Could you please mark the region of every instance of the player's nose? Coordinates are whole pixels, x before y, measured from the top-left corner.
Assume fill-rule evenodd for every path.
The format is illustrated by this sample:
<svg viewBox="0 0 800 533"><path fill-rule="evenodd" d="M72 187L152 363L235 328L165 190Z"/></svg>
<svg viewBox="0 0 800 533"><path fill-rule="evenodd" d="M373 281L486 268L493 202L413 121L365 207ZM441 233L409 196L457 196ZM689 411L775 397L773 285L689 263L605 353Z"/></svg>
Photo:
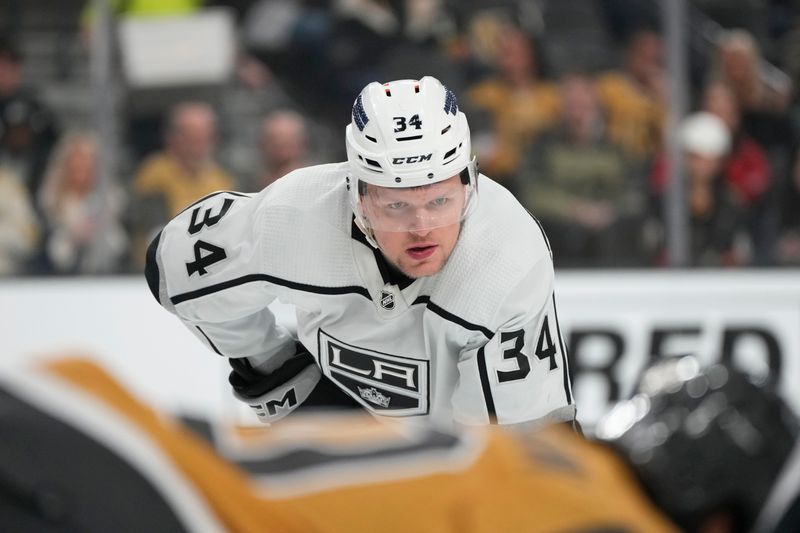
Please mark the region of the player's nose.
<svg viewBox="0 0 800 533"><path fill-rule="evenodd" d="M432 228L428 227L423 224L418 222L417 224L411 226L408 231L412 235L417 238L425 237L430 233Z"/></svg>

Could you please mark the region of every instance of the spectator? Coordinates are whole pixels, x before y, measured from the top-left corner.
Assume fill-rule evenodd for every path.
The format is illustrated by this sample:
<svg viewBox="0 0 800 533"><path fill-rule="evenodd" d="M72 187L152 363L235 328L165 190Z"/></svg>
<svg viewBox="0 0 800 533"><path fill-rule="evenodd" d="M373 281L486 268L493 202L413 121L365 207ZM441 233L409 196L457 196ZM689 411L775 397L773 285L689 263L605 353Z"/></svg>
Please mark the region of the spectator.
<svg viewBox="0 0 800 533"><path fill-rule="evenodd" d="M702 109L715 115L721 119L732 134L732 150L726 165L725 173L727 181L741 202L746 205L755 205L763 199L771 184L771 173L765 152L761 146L741 129L741 110L736 96L730 86L723 82L717 81L709 84L703 94Z"/></svg>
<svg viewBox="0 0 800 533"><path fill-rule="evenodd" d="M134 259L137 265L144 264L145 241L152 233L194 201L214 191L234 188L234 179L213 160L216 141L216 115L209 105L199 102L184 102L174 106L169 114L165 138L165 149L149 157L138 169L133 184L135 199L134 214L137 240Z"/></svg>
<svg viewBox="0 0 800 533"><path fill-rule="evenodd" d="M483 111L488 115L488 128L477 127L475 150L483 168L498 181L507 185L517 174L522 156L523 146L529 145L539 132L557 122L560 109L557 89L552 83L542 80L537 48L533 40L519 27L507 25L497 37L494 60L498 73L492 77L473 86L467 93L467 104L477 111Z"/></svg>
<svg viewBox="0 0 800 533"><path fill-rule="evenodd" d="M638 29L632 33L626 46L622 70L611 71L601 75L596 82L601 99L608 112L610 138L625 148L629 155L643 161L648 161L655 155L662 145L665 99L665 71L663 65L663 43L660 35L652 29Z"/></svg>
<svg viewBox="0 0 800 533"><path fill-rule="evenodd" d="M680 140L684 151L687 186L686 190L690 228L690 263L694 266L736 266L744 264L749 260L749 251L746 239L746 224L745 213L731 188L726 182L724 175L725 162L731 146L731 132L720 118L708 112L700 112L686 117L679 130ZM660 202L667 183L663 161L653 175L653 185L656 200ZM656 259L659 264L664 262L662 247Z"/></svg>
<svg viewBox="0 0 800 533"><path fill-rule="evenodd" d="M39 225L31 202L28 194L18 177L8 169L0 168L0 276L5 276L24 273L26 261L34 254L38 242L39 234Z"/></svg>
<svg viewBox="0 0 800 533"><path fill-rule="evenodd" d="M74 132L66 135L59 143L49 164L39 196L39 206L47 224L47 232L44 248L45 258L50 271L59 274L106 274L119 272L126 258L129 242L120 220L127 201L122 189L112 182L100 183L97 175L98 143L92 134L84 132Z"/></svg>
<svg viewBox="0 0 800 533"><path fill-rule="evenodd" d="M520 200L540 219L549 233L559 236L558 242L553 242L554 260L557 266L606 266L635 264L641 262L639 230L644 207L644 186L641 172L636 171L622 149L607 137L605 120L595 88L589 78L583 75L572 74L564 77L560 87L564 112L560 125L544 132L532 148L523 166L524 176L517 188Z"/></svg>
<svg viewBox="0 0 800 533"><path fill-rule="evenodd" d="M265 187L277 179L296 169L309 165L309 156L308 137L305 119L299 113L288 110L279 110L271 113L263 119L261 127L260 149L263 157L264 168L258 181L257 190Z"/></svg>
<svg viewBox="0 0 800 533"><path fill-rule="evenodd" d="M768 78L763 70L763 63L757 43L750 33L742 29L733 29L723 33L717 44L714 78L725 81L732 89L744 113L758 112L782 113L787 109L791 98L791 85L786 75L775 78Z"/></svg>
<svg viewBox="0 0 800 533"><path fill-rule="evenodd" d="M14 44L0 36L0 162L20 177L28 191L32 202L38 190L49 153L57 138L57 131L52 113L39 99L32 89L23 85L22 80L23 67L21 55Z"/></svg>
<svg viewBox="0 0 800 533"><path fill-rule="evenodd" d="M753 256L756 264L768 264L772 262L777 231L777 211L772 204L773 174L770 162L763 147L742 129L742 113L733 90L723 81L713 81L705 89L703 94L702 109L720 117L732 134L731 152L725 163L723 171L724 179L733 192L736 200L745 212L751 241L754 245Z"/></svg>
<svg viewBox="0 0 800 533"><path fill-rule="evenodd" d="M791 173L791 162L798 138L796 128L787 112L792 96L791 80L785 74L764 61L754 37L745 30L731 30L724 33L718 42L715 60L714 79L725 81L733 91L741 111L741 130L761 145L778 184L784 186L784 177ZM773 227L778 224L776 220L770 220L767 212L766 219ZM778 209L769 205L768 209L777 214ZM774 243L774 238L768 240L769 244Z"/></svg>

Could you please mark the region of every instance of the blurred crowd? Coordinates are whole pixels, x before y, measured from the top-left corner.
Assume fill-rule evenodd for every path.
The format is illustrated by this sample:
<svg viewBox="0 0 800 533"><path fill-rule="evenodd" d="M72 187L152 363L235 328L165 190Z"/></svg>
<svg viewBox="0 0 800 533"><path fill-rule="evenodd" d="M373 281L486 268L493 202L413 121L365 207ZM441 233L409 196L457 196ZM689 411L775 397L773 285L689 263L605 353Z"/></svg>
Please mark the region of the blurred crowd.
<svg viewBox="0 0 800 533"><path fill-rule="evenodd" d="M233 146L229 132L236 129L217 100L188 85L141 108L146 96L129 90L119 103L121 149L110 168L97 131L65 121L24 73L30 65L17 43L20 31L8 31L0 40L0 275L109 274L140 271L146 244L167 220L202 196L221 189L256 192L292 170L310 164L345 160L343 134L354 96L367 82L435 75L454 90L473 130L473 147L483 173L507 186L543 224L551 240L556 267L658 267L667 265L665 203L673 163L663 152L669 94L659 2L632 0L586 0L577 13L597 15L570 28L550 24L550 15L570 1L324 0L237 0L226 1L110 2L115 22L130 17L175 17L223 6L232 12L236 26L236 66L222 88L246 93L259 102L256 132L249 147ZM689 111L675 132L682 154L691 267L800 266L800 6L791 1L721 2L690 1L692 18L704 23L690 27ZM96 19L91 3L76 10L74 32L89 49ZM582 46L582 27L603 34L602 47ZM236 150L248 149L259 156L237 164ZM757 17L740 5L758 6Z"/></svg>

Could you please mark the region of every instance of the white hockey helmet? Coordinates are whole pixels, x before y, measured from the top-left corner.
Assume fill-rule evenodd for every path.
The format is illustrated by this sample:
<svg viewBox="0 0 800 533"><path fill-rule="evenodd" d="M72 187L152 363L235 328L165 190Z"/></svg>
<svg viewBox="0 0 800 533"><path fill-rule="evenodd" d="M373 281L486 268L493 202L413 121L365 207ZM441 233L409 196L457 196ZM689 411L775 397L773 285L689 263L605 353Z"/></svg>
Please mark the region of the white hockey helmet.
<svg viewBox="0 0 800 533"><path fill-rule="evenodd" d="M470 213L477 201L477 164L471 156L470 132L465 115L459 111L455 95L435 78L427 76L419 80L399 80L381 84L375 81L366 86L355 100L352 111L352 121L346 128L346 146L349 165L348 188L357 223L373 245L377 246L372 235L373 230L394 231L424 230L460 222ZM398 193L402 194L403 188L418 191L411 202L398 202ZM438 187L426 187L456 177L460 177Z"/></svg>

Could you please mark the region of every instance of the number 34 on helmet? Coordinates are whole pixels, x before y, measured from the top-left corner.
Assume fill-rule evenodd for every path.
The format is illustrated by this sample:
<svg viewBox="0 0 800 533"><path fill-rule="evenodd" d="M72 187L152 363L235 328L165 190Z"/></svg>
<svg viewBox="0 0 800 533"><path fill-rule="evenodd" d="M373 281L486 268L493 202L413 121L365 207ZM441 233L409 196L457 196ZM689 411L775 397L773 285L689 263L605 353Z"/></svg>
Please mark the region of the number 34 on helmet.
<svg viewBox="0 0 800 533"><path fill-rule="evenodd" d="M347 184L356 222L375 247L373 231L408 232L421 232L461 222L474 209L477 202L477 163L471 156L470 132L465 115L459 111L455 95L435 78L427 76L419 80L399 80L382 84L374 82L365 87L355 100L352 111L352 121L346 128L346 144L349 169Z"/></svg>

